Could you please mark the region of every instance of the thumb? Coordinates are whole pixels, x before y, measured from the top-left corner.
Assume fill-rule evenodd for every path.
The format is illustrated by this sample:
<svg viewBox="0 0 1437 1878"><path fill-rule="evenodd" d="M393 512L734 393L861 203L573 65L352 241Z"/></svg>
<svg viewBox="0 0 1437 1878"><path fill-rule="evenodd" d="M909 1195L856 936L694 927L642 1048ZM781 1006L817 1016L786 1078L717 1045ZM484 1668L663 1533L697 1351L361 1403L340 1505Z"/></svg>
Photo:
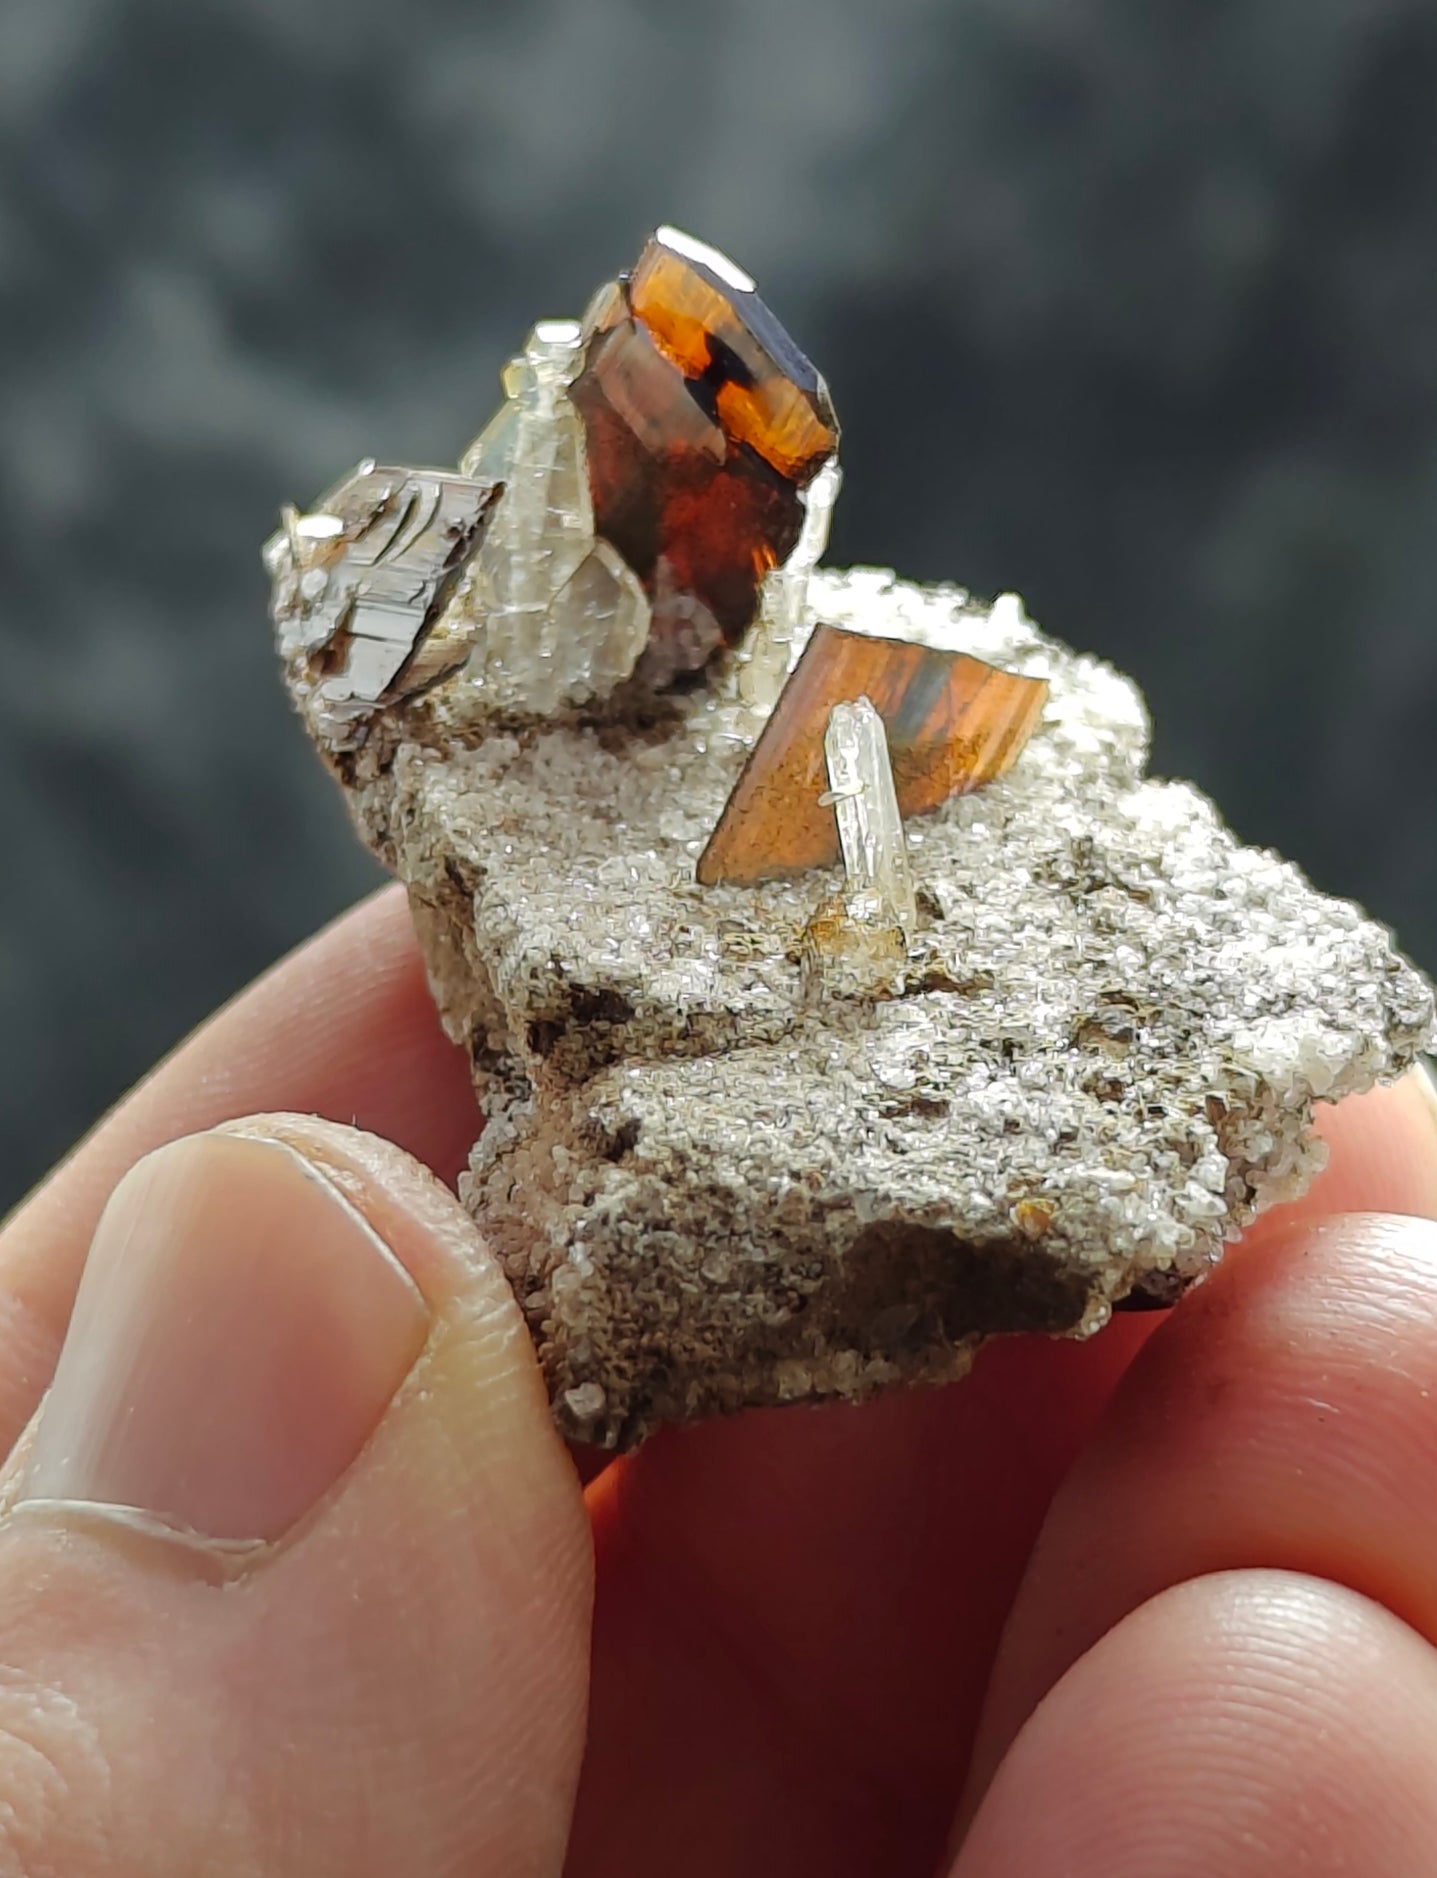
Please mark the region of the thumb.
<svg viewBox="0 0 1437 1878"><path fill-rule="evenodd" d="M386 1142L309 1118L263 1117L160 1148L120 1181L96 1232L53 1384L0 1486L0 1869L102 1878L265 1872L266 1878L558 1874L578 1770L586 1696L591 1557L581 1494L548 1410L518 1306L461 1209L437 1182Z"/></svg>

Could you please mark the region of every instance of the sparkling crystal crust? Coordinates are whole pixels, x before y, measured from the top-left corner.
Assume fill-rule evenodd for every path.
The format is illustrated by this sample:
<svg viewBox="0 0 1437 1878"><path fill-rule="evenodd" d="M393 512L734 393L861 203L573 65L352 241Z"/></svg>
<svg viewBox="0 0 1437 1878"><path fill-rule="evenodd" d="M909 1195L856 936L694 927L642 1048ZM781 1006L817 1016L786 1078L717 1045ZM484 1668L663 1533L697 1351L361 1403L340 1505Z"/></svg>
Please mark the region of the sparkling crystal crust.
<svg viewBox="0 0 1437 1878"><path fill-rule="evenodd" d="M1011 596L992 606L862 569L811 577L808 613L849 632L955 649L1049 687L1041 727L1010 772L907 825L917 919L900 959L889 936L891 987L882 997L806 996L816 903L847 891L838 866L755 885L697 885L693 865L746 760L754 714L708 689L685 695L670 726L625 738L573 723L476 739L450 728L451 688L437 689L393 755L346 771L359 826L406 878L446 1027L471 1054L487 1119L463 1190L523 1299L563 1427L581 1438L628 1445L659 1421L961 1375L983 1337L1017 1328L1086 1335L1123 1299L1168 1298L1209 1269L1223 1245L1256 1211L1301 1192L1321 1162L1311 1107L1399 1073L1432 1035L1431 992L1357 908L1318 895L1291 865L1235 842L1205 798L1185 784L1144 780L1148 730L1140 699L1126 679L1038 634Z"/></svg>

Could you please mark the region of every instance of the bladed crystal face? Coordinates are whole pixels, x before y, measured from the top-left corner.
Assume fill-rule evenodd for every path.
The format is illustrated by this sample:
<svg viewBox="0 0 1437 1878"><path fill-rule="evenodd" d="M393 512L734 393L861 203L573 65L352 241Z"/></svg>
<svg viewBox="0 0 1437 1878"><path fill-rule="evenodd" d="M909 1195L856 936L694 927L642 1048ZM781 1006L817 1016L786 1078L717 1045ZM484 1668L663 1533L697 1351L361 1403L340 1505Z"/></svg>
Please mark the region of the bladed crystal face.
<svg viewBox="0 0 1437 1878"><path fill-rule="evenodd" d="M836 451L839 430L824 381L731 261L676 231L662 228L647 245L631 273L597 295L586 322L586 358L568 393L584 422L595 532L614 547L641 582L653 607L650 636L641 671L654 684L700 667L723 645L734 645L754 618L764 577L792 553L804 524L801 492Z"/></svg>
<svg viewBox="0 0 1437 1878"><path fill-rule="evenodd" d="M818 625L769 718L698 864L697 877L705 886L724 881L750 883L832 863L839 858L838 832L831 809L824 804L824 738L833 706L866 695L885 725L899 812L906 817L926 812L1006 774L1031 734L1048 693L1046 682L1002 671L969 655Z"/></svg>
<svg viewBox="0 0 1437 1878"><path fill-rule="evenodd" d="M444 630L446 608L480 547L500 494L497 485L445 472L364 463L322 498L316 511L302 515L287 506L281 529L266 546L266 561L274 584L272 607L282 653L293 659L332 724L363 718L384 702L415 694L457 669L469 652L465 640Z"/></svg>

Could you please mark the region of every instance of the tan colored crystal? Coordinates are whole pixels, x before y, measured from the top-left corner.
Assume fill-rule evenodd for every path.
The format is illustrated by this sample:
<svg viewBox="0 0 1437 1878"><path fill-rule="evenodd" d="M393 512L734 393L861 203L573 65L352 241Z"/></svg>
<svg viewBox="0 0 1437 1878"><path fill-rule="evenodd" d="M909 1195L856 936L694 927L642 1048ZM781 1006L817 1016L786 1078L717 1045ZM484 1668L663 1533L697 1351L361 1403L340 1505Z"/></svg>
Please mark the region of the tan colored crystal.
<svg viewBox="0 0 1437 1878"><path fill-rule="evenodd" d="M897 991L909 956L904 930L879 896L871 893L831 897L822 903L804 928L800 953L801 978L805 997L812 1001L824 996L862 998Z"/></svg>
<svg viewBox="0 0 1437 1878"><path fill-rule="evenodd" d="M505 490L472 571L453 604L456 617L472 623L474 646L467 676L496 707L544 713L606 695L632 671L649 635L650 608L637 579L610 545L595 538L583 425L569 398L569 385L583 355L578 323L548 320L536 326L523 352L503 373L507 401L463 459L464 471L502 483Z"/></svg>
<svg viewBox="0 0 1437 1878"><path fill-rule="evenodd" d="M811 998L823 995L860 997L889 994L898 988L908 958L908 942L916 922L916 903L883 722L868 697L833 705L823 743L829 786L819 804L833 808L847 877L845 893L825 900L805 927L800 959L805 993Z"/></svg>

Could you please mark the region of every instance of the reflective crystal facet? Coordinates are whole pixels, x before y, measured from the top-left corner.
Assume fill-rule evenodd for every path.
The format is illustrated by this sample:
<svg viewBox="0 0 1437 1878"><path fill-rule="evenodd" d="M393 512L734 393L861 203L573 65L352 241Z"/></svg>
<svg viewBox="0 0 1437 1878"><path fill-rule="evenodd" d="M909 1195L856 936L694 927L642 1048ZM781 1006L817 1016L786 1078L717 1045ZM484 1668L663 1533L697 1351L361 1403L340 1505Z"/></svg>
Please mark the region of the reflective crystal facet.
<svg viewBox="0 0 1437 1878"><path fill-rule="evenodd" d="M326 496L316 511L305 516L286 506L281 528L265 546L265 562L273 583L272 609L281 653L301 672L320 719L340 733L382 705L416 693L457 669L467 654L469 640L446 618L451 597L466 576L496 508L497 491L491 483L449 472L380 467L368 460Z"/></svg>
<svg viewBox="0 0 1437 1878"><path fill-rule="evenodd" d="M605 699L632 677L653 688L701 667L720 646L736 644L753 621L766 575L780 569L755 667L769 702L787 670L802 622L808 575L822 551L836 485L836 425L823 381L756 296L751 279L720 254L673 229L660 229L631 272L596 295L584 321L541 321L502 375L506 401L452 473L360 467L372 515L336 514L330 498L306 516L290 509L266 552L283 652L293 660L318 659L309 695L336 726L447 678L471 715L549 716Z"/></svg>
<svg viewBox="0 0 1437 1878"><path fill-rule="evenodd" d="M727 881L750 883L832 863L840 853L833 816L821 805L824 737L833 705L864 695L871 699L886 728L899 808L906 817L924 813L999 778L1012 766L1039 719L1048 691L1045 681L1003 671L971 656L911 641L866 635L822 624L816 626L766 722L698 864L697 877L705 886Z"/></svg>
<svg viewBox="0 0 1437 1878"><path fill-rule="evenodd" d="M756 293L755 283L719 251L665 226L647 244L628 281L628 303L661 352L678 366L691 387L703 383L710 396L696 395L696 403L711 404L728 439L751 448L782 475L801 485L836 444L836 426L826 388L819 374Z"/></svg>
<svg viewBox="0 0 1437 1878"><path fill-rule="evenodd" d="M585 321L586 351L570 393L584 420L595 527L637 575L653 605L652 626L642 674L659 686L704 664L722 644L734 645L756 617L763 580L798 547L806 523L802 493L837 449L837 426L823 381L731 261L676 231L662 228L646 247L631 275L598 294Z"/></svg>
<svg viewBox="0 0 1437 1878"><path fill-rule="evenodd" d="M578 323L551 321L536 325L524 352L503 375L508 400L462 461L465 471L503 484L503 495L470 575L455 599L455 613L473 622L476 636L467 675L497 707L542 713L604 695L631 673L649 634L649 605L637 579L607 544L595 539L583 426L567 394L582 353Z"/></svg>
<svg viewBox="0 0 1437 1878"><path fill-rule="evenodd" d="M871 701L865 695L852 703L838 702L831 710L824 744L830 791L820 800L832 802L848 882L850 906L859 901L865 913L874 901L883 920L911 933L917 914L902 821L897 800L884 723Z"/></svg>

